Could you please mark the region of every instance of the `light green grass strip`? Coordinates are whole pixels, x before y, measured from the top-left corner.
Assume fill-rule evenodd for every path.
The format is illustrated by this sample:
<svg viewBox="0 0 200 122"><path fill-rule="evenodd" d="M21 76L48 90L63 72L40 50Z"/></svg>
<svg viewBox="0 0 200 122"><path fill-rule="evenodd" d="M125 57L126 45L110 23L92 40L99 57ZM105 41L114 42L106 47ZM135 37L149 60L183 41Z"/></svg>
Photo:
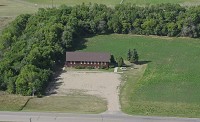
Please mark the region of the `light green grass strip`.
<svg viewBox="0 0 200 122"><path fill-rule="evenodd" d="M69 95L65 96L52 96L48 97L38 98L31 99L23 110L24 111L38 111L55 112L60 112L79 113L100 113L106 111L107 107L106 106L106 101L94 96L86 95Z"/></svg>

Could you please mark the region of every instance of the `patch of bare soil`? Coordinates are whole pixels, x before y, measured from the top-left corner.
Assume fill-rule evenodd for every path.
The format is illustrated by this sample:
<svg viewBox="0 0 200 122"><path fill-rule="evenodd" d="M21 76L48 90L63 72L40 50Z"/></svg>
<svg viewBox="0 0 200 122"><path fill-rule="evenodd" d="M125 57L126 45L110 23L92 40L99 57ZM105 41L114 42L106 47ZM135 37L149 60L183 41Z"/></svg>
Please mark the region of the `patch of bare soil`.
<svg viewBox="0 0 200 122"><path fill-rule="evenodd" d="M49 90L50 93L55 93L51 95L55 95L62 96L64 95L73 93L78 92L86 93L87 94L99 96L106 99L108 104L107 105L108 111L111 112L116 112L120 111L119 97L119 93L120 79L121 76L119 74L107 72L97 72L77 71L69 71L64 73L63 73L59 76L57 80L54 84L52 88L54 88Z"/></svg>

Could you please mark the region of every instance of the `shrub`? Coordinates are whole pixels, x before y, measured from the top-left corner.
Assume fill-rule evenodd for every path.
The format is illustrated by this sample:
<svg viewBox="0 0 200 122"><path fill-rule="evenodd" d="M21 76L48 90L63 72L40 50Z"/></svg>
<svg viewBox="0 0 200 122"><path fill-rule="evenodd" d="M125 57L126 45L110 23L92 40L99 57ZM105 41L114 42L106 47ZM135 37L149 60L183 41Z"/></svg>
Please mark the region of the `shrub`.
<svg viewBox="0 0 200 122"><path fill-rule="evenodd" d="M83 66L75 66L75 69L85 69L87 67Z"/></svg>
<svg viewBox="0 0 200 122"><path fill-rule="evenodd" d="M92 66L88 66L85 68L90 69L94 69L94 67Z"/></svg>

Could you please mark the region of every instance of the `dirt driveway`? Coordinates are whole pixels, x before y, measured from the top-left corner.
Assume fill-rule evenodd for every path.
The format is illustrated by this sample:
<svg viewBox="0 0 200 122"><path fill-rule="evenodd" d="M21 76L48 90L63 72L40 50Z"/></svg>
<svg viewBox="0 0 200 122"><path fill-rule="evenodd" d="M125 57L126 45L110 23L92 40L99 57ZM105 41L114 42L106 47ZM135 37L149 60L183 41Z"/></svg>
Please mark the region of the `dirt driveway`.
<svg viewBox="0 0 200 122"><path fill-rule="evenodd" d="M120 79L120 75L115 73L109 72L99 72L81 71L70 71L63 73L59 76L57 81L56 82L57 85L53 92L57 93L53 95L58 95L60 96L75 92L79 91L83 92L87 94L99 96L106 99L108 104L107 103L108 112L118 112L120 111L119 96L118 97L119 93Z"/></svg>

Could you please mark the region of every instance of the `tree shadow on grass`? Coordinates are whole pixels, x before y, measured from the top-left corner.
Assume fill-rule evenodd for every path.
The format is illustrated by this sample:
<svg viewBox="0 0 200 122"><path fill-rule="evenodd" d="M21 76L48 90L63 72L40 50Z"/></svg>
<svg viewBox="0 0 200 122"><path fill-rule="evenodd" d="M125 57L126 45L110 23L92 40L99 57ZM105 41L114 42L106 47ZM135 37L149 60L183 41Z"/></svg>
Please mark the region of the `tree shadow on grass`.
<svg viewBox="0 0 200 122"><path fill-rule="evenodd" d="M102 35L109 35L113 33L109 33L107 34L89 34L79 37L75 38L73 44L74 49L70 50L73 51L82 50L86 48L87 48L86 42L87 43L88 42L87 38L91 38L95 36Z"/></svg>
<svg viewBox="0 0 200 122"><path fill-rule="evenodd" d="M52 76L51 75L51 79L47 86L46 90L45 91L45 95L48 96L55 94L57 94L56 90L63 84L63 80L62 82L63 79L59 76L66 71L63 70L64 64L61 65L57 65L55 70Z"/></svg>
<svg viewBox="0 0 200 122"><path fill-rule="evenodd" d="M141 65L151 63L153 61L139 61L135 64Z"/></svg>
<svg viewBox="0 0 200 122"><path fill-rule="evenodd" d="M74 49L71 50L73 51L82 50L88 47L86 45L87 40L84 38L77 38L75 39L74 40L74 44L73 42Z"/></svg>

